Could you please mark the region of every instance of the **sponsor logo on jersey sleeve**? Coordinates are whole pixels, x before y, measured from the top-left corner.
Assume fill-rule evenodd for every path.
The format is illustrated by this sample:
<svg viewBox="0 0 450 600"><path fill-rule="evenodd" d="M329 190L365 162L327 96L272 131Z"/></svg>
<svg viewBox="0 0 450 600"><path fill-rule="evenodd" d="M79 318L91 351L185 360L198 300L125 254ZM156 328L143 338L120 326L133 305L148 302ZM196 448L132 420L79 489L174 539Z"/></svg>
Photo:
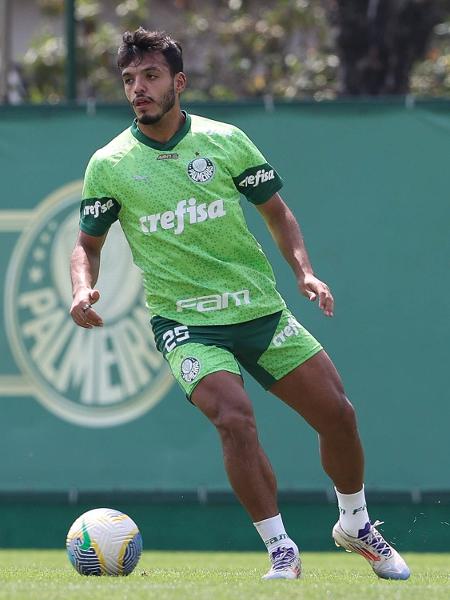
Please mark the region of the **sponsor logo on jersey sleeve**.
<svg viewBox="0 0 450 600"><path fill-rule="evenodd" d="M96 219L102 214L106 213L106 212L114 207L114 200L110 198L103 203L99 199L92 204L88 204L84 206L83 213L84 216L91 216Z"/></svg>
<svg viewBox="0 0 450 600"><path fill-rule="evenodd" d="M200 369L200 362L196 358L192 357L188 357L183 360L181 364L181 375L184 381L188 383L192 382L196 378L199 373Z"/></svg>
<svg viewBox="0 0 450 600"><path fill-rule="evenodd" d="M255 174L248 175L237 184L241 187L257 187L260 183L264 183L268 181L273 180L275 176L273 169L267 170L263 169L259 169Z"/></svg>
<svg viewBox="0 0 450 600"><path fill-rule="evenodd" d="M196 183L205 183L211 180L215 173L215 166L209 158L203 157L199 157L190 161L188 165L187 170L188 174L192 181Z"/></svg>
<svg viewBox="0 0 450 600"><path fill-rule="evenodd" d="M92 198L82 200L80 211L80 223L83 230L87 233L93 235L103 235L115 221L117 221L121 206L114 198L104 197Z"/></svg>

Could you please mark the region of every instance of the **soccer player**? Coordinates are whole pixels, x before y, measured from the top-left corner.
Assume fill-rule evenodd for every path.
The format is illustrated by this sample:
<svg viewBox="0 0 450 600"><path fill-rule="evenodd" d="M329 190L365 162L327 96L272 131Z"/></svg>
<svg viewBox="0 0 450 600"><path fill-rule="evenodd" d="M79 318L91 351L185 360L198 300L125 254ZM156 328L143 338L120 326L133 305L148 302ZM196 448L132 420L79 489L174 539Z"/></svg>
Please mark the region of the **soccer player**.
<svg viewBox="0 0 450 600"><path fill-rule="evenodd" d="M275 475L258 439L252 405L243 385L241 365L265 388L290 406L318 432L322 466L335 485L340 518L331 532L337 544L366 558L379 578L408 579L409 569L398 553L386 542L369 519L363 487L363 455L353 408L345 395L339 375L318 341L297 321L276 289L273 272L257 241L248 230L240 205L240 193L256 206L293 272L300 292L310 300L315 301L326 316L333 316L334 301L329 288L313 272L297 221L279 194L283 182L271 164L239 128L180 111L180 97L186 85L181 46L166 34L142 29L125 33L117 56L126 96L136 115L132 125L93 155L87 168L81 205L80 232L70 261L73 290L72 319L85 329L104 325L93 306L101 294L95 288L99 270L101 250L111 224L119 220L137 266L141 269L157 348L161 351L187 397L216 427L222 443L225 467L234 493L248 512L269 553L271 565L264 579L295 579L302 573L298 547L286 532L278 507Z"/></svg>

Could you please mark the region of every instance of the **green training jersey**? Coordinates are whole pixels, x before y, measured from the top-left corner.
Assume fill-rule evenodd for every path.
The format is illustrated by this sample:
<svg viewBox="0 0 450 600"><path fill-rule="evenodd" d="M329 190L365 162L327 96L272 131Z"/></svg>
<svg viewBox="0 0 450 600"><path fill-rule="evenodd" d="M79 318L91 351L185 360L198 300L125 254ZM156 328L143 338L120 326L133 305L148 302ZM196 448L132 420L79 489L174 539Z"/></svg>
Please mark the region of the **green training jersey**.
<svg viewBox="0 0 450 600"><path fill-rule="evenodd" d="M187 325L219 325L239 323L270 314L282 309L285 305L275 286L273 271L260 246L248 229L240 204L241 192L251 203L262 204L282 187L282 181L274 169L244 133L234 126L186 113L184 126L165 144L150 139L139 130L136 122L93 155L87 167L80 212L80 227L83 232L95 236L103 235L114 221L118 220L129 243L135 264L142 270L148 308L152 315L159 315Z"/></svg>

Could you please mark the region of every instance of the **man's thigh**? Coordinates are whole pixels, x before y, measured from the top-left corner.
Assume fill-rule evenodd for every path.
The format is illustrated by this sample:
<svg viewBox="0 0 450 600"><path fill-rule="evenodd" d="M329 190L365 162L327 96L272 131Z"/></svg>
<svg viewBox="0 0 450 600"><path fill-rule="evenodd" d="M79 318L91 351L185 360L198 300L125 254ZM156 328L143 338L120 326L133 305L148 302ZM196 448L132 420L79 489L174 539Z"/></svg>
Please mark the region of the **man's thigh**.
<svg viewBox="0 0 450 600"><path fill-rule="evenodd" d="M322 431L333 426L333 423L339 423L343 413L350 405L345 395L341 379L333 363L325 351L321 351L310 358L271 386L269 391L281 399L295 410L318 431Z"/></svg>
<svg viewBox="0 0 450 600"><path fill-rule="evenodd" d="M246 435L253 435L256 429L252 404L250 399L244 388L242 377L229 371L222 370L208 374L200 381L191 394L191 402L205 414L213 424L222 429L245 431Z"/></svg>

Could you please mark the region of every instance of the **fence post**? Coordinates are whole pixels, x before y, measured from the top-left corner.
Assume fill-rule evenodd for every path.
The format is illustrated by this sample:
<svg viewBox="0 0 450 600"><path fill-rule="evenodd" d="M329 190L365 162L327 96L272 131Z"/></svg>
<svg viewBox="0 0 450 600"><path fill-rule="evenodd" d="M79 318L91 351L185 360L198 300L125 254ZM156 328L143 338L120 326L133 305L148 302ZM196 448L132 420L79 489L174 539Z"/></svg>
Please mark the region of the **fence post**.
<svg viewBox="0 0 450 600"><path fill-rule="evenodd" d="M0 0L0 103L8 103L8 79L10 63L10 4L9 0Z"/></svg>
<svg viewBox="0 0 450 600"><path fill-rule="evenodd" d="M75 102L77 99L77 80L76 57L76 29L75 6L75 0L65 0L65 18L66 40L66 100L69 102Z"/></svg>

